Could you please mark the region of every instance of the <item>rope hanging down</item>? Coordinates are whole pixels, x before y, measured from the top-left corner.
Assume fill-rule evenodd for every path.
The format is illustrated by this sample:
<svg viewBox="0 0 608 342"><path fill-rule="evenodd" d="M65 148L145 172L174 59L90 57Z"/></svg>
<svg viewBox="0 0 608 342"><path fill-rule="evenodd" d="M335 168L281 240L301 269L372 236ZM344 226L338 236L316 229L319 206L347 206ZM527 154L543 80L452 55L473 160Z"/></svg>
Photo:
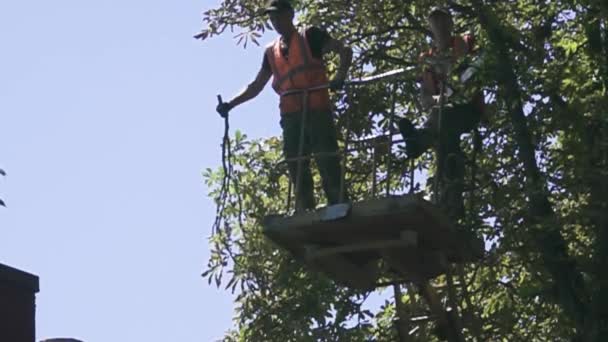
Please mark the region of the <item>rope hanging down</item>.
<svg viewBox="0 0 608 342"><path fill-rule="evenodd" d="M227 201L230 188L231 178L233 170L232 164L231 147L229 132L229 116L227 113L224 119L224 133L221 146L222 150L222 161L223 179L216 205L216 217L212 229L212 233L213 235L219 232L224 215L224 211L226 207L226 201ZM217 95L218 103L223 103L221 95Z"/></svg>

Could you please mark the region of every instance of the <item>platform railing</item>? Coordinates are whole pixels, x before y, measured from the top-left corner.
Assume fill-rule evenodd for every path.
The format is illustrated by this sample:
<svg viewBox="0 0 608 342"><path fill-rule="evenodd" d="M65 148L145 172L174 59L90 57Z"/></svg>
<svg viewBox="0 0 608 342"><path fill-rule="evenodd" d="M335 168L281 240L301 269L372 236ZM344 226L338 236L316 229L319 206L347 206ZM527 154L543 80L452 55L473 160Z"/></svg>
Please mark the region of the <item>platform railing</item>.
<svg viewBox="0 0 608 342"><path fill-rule="evenodd" d="M300 95L302 99L302 109L298 153L296 157L286 158L279 162L276 169L281 170L283 165L293 162L297 162L295 189L292 178L288 175L289 183L286 204L286 210L288 213L291 209L292 188L297 200L302 180L302 170L304 161L319 157L337 157L341 155L340 161L341 169L339 197L341 202L345 202L346 190L346 175L349 156L352 152L361 151L372 148L372 184L371 195L374 199L378 192L378 161L379 157L377 152L380 148L387 153L386 157L385 196L391 196L391 166L393 158L393 145L405 142L404 140L393 138L400 132L394 130L395 115L397 100L397 82L392 82L393 88L387 129L381 134L353 141L350 141L351 131L351 115L346 115L344 143L343 147L334 152L320 152L304 154L305 130L309 113L308 105L310 93L317 91L328 89L329 83L305 89L294 89L284 92L280 96L295 96ZM345 88L348 93L351 88L377 82L385 82L410 73L415 67L408 67L394 70L376 75L345 82Z"/></svg>

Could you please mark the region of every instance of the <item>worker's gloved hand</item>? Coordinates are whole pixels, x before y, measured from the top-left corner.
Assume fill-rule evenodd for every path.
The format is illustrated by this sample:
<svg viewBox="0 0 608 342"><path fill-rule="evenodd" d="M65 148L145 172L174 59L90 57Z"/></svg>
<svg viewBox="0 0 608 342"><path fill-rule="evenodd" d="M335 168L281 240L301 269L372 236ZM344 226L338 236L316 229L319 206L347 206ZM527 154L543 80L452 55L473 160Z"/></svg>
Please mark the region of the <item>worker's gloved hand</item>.
<svg viewBox="0 0 608 342"><path fill-rule="evenodd" d="M232 108L230 104L227 102L222 102L217 105L216 110L220 115L221 117L225 118L227 117L229 112Z"/></svg>
<svg viewBox="0 0 608 342"><path fill-rule="evenodd" d="M344 86L345 81L344 78L333 78L329 83L329 88L332 90L339 90L343 88Z"/></svg>

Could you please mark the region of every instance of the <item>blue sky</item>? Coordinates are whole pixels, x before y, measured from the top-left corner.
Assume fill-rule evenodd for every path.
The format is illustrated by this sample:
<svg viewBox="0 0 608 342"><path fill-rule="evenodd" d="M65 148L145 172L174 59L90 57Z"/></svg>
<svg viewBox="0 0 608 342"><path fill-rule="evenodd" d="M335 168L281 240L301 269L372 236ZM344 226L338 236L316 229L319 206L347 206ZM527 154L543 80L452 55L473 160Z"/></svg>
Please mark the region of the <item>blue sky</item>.
<svg viewBox="0 0 608 342"><path fill-rule="evenodd" d="M207 242L214 209L202 181L201 170L219 165L223 123L214 111L218 92L227 99L253 78L261 62L261 49L251 45L246 51L236 46L229 35L201 44L190 37L200 29L201 11L215 5L216 1L105 0L92 2L71 0L39 1L2 1L0 13L0 165L9 175L0 181L0 195L9 207L0 210L0 262L37 274L41 279L41 291L37 298L37 339L61 336L77 337L87 342L124 341L213 341L231 326L232 306L230 294L208 286L200 276L208 255ZM269 86L258 99L235 110L231 124L253 137L279 134L275 97ZM265 36L262 42L268 42L273 36Z"/></svg>

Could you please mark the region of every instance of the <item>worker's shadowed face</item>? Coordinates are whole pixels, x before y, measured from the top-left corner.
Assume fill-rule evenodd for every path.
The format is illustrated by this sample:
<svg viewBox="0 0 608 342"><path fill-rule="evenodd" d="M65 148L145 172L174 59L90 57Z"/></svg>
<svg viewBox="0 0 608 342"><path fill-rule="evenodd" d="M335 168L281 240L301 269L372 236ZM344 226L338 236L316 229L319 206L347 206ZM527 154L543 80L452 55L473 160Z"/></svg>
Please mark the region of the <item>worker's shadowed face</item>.
<svg viewBox="0 0 608 342"><path fill-rule="evenodd" d="M270 20L273 27L279 34L283 35L289 32L293 25L293 21L294 13L288 10L282 10L284 11L269 12L268 15Z"/></svg>
<svg viewBox="0 0 608 342"><path fill-rule="evenodd" d="M447 15L441 14L435 14L428 18L429 25L435 39L444 40L448 39L452 34L453 25L451 17Z"/></svg>

